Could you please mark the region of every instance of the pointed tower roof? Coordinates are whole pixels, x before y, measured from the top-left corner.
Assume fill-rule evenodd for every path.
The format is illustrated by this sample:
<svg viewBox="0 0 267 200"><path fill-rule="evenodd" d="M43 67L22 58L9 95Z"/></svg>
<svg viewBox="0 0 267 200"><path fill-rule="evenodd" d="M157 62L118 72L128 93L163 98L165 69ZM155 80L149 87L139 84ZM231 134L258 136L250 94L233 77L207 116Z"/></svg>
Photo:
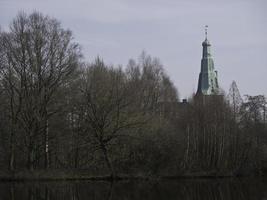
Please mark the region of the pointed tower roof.
<svg viewBox="0 0 267 200"><path fill-rule="evenodd" d="M209 41L207 38L208 32L208 27L206 24L205 29L205 39L202 43L202 46L211 46L211 45Z"/></svg>
<svg viewBox="0 0 267 200"><path fill-rule="evenodd" d="M213 57L212 59L211 52L211 44L208 39L207 36L207 30L208 26L206 24L205 29L205 39L202 43L203 50L202 53L201 66L201 70L199 75L198 86L197 94L206 95L213 95L218 94L219 89L218 82L218 75L216 70L215 72Z"/></svg>

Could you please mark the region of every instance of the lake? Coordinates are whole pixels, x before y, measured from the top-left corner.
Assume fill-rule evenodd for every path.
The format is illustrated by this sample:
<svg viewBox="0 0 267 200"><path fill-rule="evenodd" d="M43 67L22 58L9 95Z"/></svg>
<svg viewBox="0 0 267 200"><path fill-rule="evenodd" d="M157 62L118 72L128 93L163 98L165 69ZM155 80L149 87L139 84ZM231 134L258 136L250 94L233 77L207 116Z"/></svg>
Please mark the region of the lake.
<svg viewBox="0 0 267 200"><path fill-rule="evenodd" d="M262 200L267 199L267 179L259 178L255 179L243 178L225 178L221 179L188 179L152 181L121 181L112 183L103 181L68 181L64 182L60 181L42 182L33 181L31 182L0 182L0 200L82 200L112 200L170 200L174 199L185 200L253 200Z"/></svg>

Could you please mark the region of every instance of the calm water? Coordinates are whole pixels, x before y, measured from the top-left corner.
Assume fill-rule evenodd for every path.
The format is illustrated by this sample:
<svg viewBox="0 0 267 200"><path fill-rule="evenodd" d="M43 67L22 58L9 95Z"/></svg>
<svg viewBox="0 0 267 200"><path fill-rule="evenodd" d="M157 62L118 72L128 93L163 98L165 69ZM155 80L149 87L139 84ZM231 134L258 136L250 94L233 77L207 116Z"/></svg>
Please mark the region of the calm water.
<svg viewBox="0 0 267 200"><path fill-rule="evenodd" d="M106 182L89 182L85 181L79 182L11 182L0 182L0 200L64 200L112 200L170 200L174 199L185 200L243 200L267 200L267 179L239 179L199 180L193 179L191 180L172 180L155 182L143 181L123 181L114 183Z"/></svg>

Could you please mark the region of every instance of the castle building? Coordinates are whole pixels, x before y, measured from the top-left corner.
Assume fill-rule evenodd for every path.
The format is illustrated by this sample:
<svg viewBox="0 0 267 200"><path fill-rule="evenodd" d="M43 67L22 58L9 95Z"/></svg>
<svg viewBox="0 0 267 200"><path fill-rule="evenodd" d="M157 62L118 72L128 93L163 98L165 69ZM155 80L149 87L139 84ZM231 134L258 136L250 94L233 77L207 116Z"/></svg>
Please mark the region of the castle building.
<svg viewBox="0 0 267 200"><path fill-rule="evenodd" d="M205 39L202 43L203 51L202 50L201 69L199 75L198 84L198 88L196 94L192 99L197 101L194 101L203 105L207 103L208 102L215 100L221 100L224 98L223 97L219 92L218 78L218 74L214 67L214 62L211 53L211 44L207 37L207 27L206 25L205 32ZM171 116L172 119L177 119L175 118L180 117L182 118L184 113L186 113L190 107L190 103L186 100L188 99L183 99L182 102L160 102L159 104L159 108L158 113L159 111L160 116Z"/></svg>
<svg viewBox="0 0 267 200"><path fill-rule="evenodd" d="M198 83L198 87L196 95L214 95L218 94L219 90L218 79L218 74L214 67L214 62L211 53L211 44L207 38L207 27L206 25L205 32L205 39L203 43L202 44L203 49L201 63L201 70L199 76Z"/></svg>

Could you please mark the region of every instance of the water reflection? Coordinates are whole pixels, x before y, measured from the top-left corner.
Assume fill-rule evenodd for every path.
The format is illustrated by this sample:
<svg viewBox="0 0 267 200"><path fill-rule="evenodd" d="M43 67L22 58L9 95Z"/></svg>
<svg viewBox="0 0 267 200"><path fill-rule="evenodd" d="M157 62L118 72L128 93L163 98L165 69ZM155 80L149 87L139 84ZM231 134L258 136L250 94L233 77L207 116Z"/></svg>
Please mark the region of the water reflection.
<svg viewBox="0 0 267 200"><path fill-rule="evenodd" d="M267 199L267 181L263 179L236 179L204 180L193 179L191 180L172 180L155 182L143 181L126 181L113 183L109 182L40 182L42 183L35 182L0 182L0 200L49 200L83 200L87 199L98 200L153 200L171 200L173 199L198 200L260 200Z"/></svg>

